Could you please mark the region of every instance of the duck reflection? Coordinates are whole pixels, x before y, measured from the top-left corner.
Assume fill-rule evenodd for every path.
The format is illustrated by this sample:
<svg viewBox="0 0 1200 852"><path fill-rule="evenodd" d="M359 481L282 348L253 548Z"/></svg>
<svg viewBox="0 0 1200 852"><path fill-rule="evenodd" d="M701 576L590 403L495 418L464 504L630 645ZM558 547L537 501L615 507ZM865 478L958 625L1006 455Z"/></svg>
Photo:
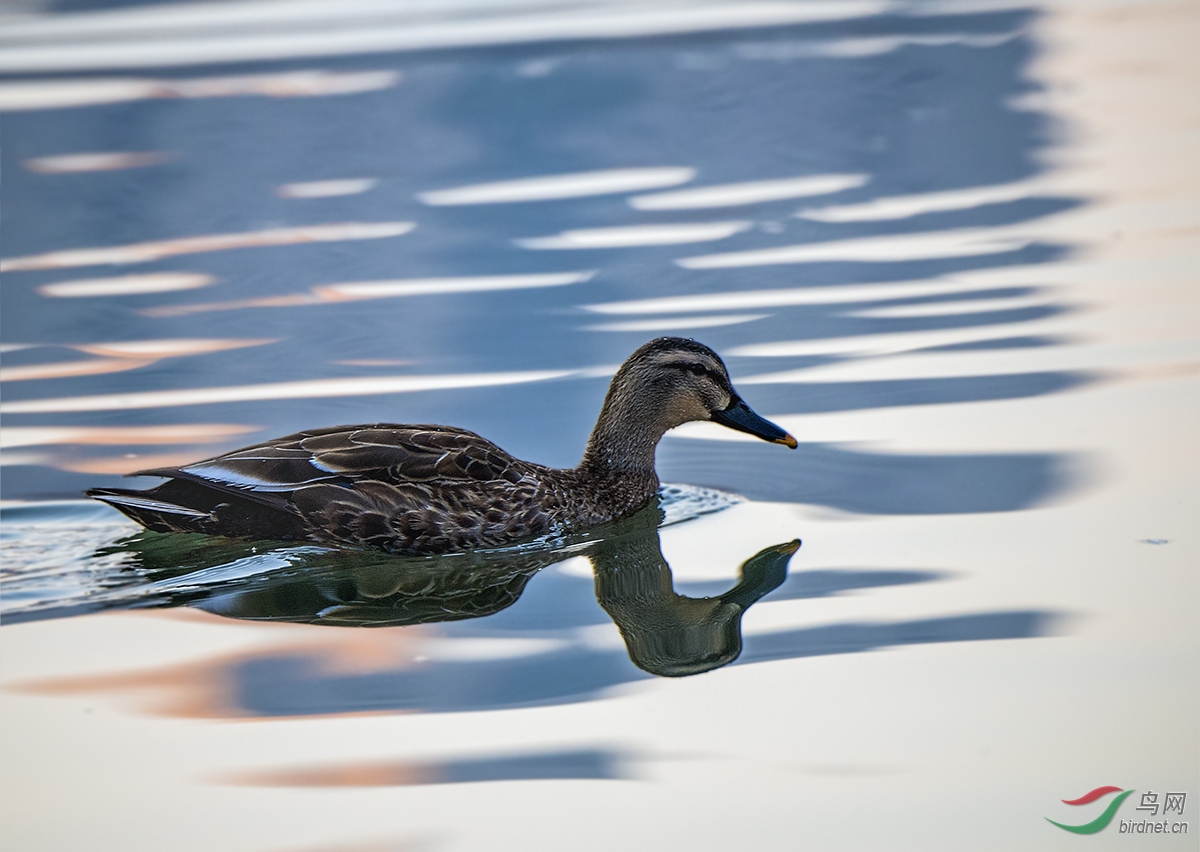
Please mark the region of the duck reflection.
<svg viewBox="0 0 1200 852"><path fill-rule="evenodd" d="M189 606L231 618L360 627L389 627L473 619L492 615L514 605L536 572L573 556L583 555L592 563L597 601L618 626L633 664L652 674L674 678L709 671L734 661L742 651L741 617L749 607L785 581L790 557L801 547L798 539L761 550L742 565L740 580L724 593L711 597L689 597L675 593L671 569L662 553L658 529L665 515L656 503L606 530L532 546L419 558L315 547L264 548L196 535L143 533L105 549L106 554L124 553L156 590L141 606Z"/></svg>

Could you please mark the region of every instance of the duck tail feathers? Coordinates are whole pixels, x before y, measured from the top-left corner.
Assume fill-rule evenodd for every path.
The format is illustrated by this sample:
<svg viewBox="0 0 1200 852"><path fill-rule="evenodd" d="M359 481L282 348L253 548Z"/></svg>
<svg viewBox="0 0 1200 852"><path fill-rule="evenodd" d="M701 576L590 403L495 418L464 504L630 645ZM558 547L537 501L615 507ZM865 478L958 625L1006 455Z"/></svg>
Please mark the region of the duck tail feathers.
<svg viewBox="0 0 1200 852"><path fill-rule="evenodd" d="M99 500L117 509L147 529L164 532L175 532L179 531L200 532L204 526L212 521L211 513L179 505L149 496L144 492L101 488L86 491L85 496Z"/></svg>

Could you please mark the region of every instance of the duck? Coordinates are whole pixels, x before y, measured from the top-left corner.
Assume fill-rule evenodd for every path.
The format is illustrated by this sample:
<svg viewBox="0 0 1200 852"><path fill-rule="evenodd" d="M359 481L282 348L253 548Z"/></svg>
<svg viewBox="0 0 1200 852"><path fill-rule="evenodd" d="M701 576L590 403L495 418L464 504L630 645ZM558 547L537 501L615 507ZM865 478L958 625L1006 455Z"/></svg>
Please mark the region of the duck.
<svg viewBox="0 0 1200 852"><path fill-rule="evenodd" d="M168 481L148 490L95 488L85 494L110 505L153 532L194 533L230 538L344 545L415 556L498 548L548 536L582 533L632 516L651 502L660 486L655 467L655 448L666 431L689 422L707 420L795 450L797 439L753 411L733 388L725 363L710 347L691 339L662 337L642 345L616 370L579 466L562 470L518 459L472 431L441 425L371 424L310 429L190 464L139 471L130 475L162 477Z"/></svg>

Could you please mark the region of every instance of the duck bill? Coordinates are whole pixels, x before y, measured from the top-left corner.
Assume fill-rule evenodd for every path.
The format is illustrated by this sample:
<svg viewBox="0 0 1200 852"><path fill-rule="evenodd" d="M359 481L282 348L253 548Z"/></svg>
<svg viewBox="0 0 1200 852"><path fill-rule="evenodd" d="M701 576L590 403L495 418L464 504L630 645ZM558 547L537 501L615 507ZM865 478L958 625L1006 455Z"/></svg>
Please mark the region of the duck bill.
<svg viewBox="0 0 1200 852"><path fill-rule="evenodd" d="M713 421L729 428L747 433L766 441L783 445L795 449L798 445L796 439L778 426L763 418L750 409L740 398L735 396L727 408L712 414Z"/></svg>

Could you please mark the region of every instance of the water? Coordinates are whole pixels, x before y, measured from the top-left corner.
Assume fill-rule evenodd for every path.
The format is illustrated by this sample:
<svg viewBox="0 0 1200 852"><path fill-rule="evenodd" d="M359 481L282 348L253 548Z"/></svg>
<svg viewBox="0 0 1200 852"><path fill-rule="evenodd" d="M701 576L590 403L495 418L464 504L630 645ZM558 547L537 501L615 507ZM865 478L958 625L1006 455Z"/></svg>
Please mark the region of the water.
<svg viewBox="0 0 1200 852"><path fill-rule="evenodd" d="M0 21L3 449L0 603L6 848L309 850L647 848L1059 848L1067 834L1045 822L1086 823L1104 807L1062 805L1101 784L1160 791L1197 792L1195 573L1196 374L1194 102L1178 75L1200 26L1187 3L1124 11L1070 3L578 4L403 6L361 0L329 6L229 5L54 4L44 17ZM562 467L577 463L613 370L640 344L659 334L693 336L719 351L746 401L801 440L794 453L706 423L675 429L658 448L662 505L615 529L493 553L419 560L324 548L149 534L79 494L145 468L184 463L302 428L351 423L442 422L475 430L519 457Z"/></svg>

